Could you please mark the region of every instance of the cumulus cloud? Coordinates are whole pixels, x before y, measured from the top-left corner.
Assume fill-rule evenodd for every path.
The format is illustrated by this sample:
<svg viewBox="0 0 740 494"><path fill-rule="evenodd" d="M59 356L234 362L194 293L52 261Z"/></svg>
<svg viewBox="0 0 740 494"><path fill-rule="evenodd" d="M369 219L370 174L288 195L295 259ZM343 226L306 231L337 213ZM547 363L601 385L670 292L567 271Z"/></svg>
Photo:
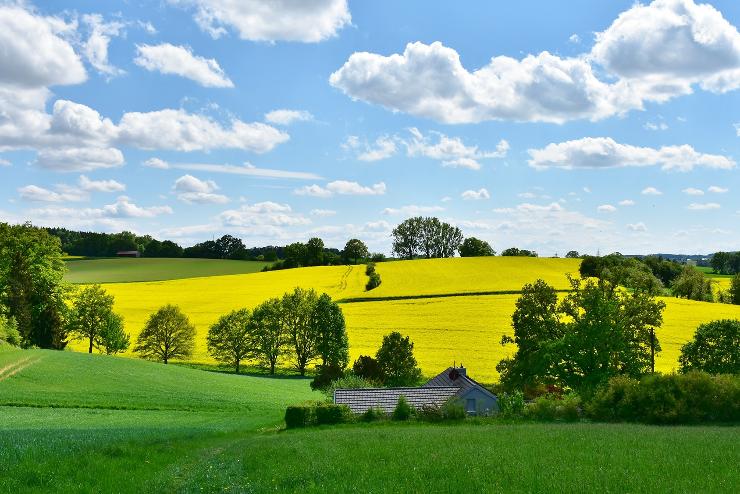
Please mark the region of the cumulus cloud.
<svg viewBox="0 0 740 494"><path fill-rule="evenodd" d="M146 160L141 164L147 167L159 169L169 169L170 167L169 163L159 158L154 157Z"/></svg>
<svg viewBox="0 0 740 494"><path fill-rule="evenodd" d="M467 190L462 193L461 196L464 200L476 200L489 199L490 195L486 188L482 188L478 190Z"/></svg>
<svg viewBox="0 0 740 494"><path fill-rule="evenodd" d="M134 60L134 63L150 71L156 71L166 74L177 75L192 80L204 87L229 88L235 87L233 83L227 76L216 60L194 55L190 47L173 45L169 43L165 43L157 45L137 45L137 56Z"/></svg>
<svg viewBox="0 0 740 494"><path fill-rule="evenodd" d="M100 14L87 14L82 16L82 22L89 28L90 32L88 39L83 45L83 53L90 64L101 73L112 77L126 73L121 69L116 67L111 64L108 59L108 48L112 37L118 36L123 32L124 24L118 21L105 22Z"/></svg>
<svg viewBox="0 0 740 494"><path fill-rule="evenodd" d="M311 216L322 217L328 217L336 215L336 211L332 210L324 209L313 209L309 212Z"/></svg>
<svg viewBox="0 0 740 494"><path fill-rule="evenodd" d="M693 211L701 211L721 209L721 205L717 203L713 203L692 203L686 208Z"/></svg>
<svg viewBox="0 0 740 494"><path fill-rule="evenodd" d="M310 112L302 110L277 109L265 114L265 120L273 124L282 125L290 125L295 122L304 121L312 121L314 118Z"/></svg>
<svg viewBox="0 0 740 494"><path fill-rule="evenodd" d="M597 35L597 40L591 52L576 57L564 58L545 52L519 59L495 55L485 66L471 71L463 66L457 51L438 42L427 44L421 42L409 43L403 53L388 55L356 51L330 78L330 83L352 98L406 113L447 123L473 123L488 120L538 121L558 123L581 118L597 120L643 108L646 102L663 102L674 97L691 93L696 84L709 91L722 92L740 88L740 34L712 5L695 5L694 0L657 0L648 5L637 4L623 13L605 30Z"/></svg>
<svg viewBox="0 0 740 494"><path fill-rule="evenodd" d="M729 191L729 189L727 188L716 186L710 186L707 190L711 193L715 193L720 194L725 193Z"/></svg>
<svg viewBox="0 0 740 494"><path fill-rule="evenodd" d="M57 171L89 171L98 169L119 167L123 165L124 161L123 155L121 151L115 148L90 148L68 148L46 149L40 150L37 155L36 164L40 167Z"/></svg>
<svg viewBox="0 0 740 494"><path fill-rule="evenodd" d="M637 222L639 223L631 224L627 224L627 229L628 229L634 232L647 232L647 228L645 224L642 222Z"/></svg>
<svg viewBox="0 0 740 494"><path fill-rule="evenodd" d="M635 205L635 201L627 199L623 200L618 203L620 206L633 206Z"/></svg>
<svg viewBox="0 0 740 494"><path fill-rule="evenodd" d="M641 191L641 194L646 195L654 195L652 196L662 195L661 191L654 187L650 186L645 188Z"/></svg>
<svg viewBox="0 0 740 494"><path fill-rule="evenodd" d="M370 162L382 160L390 157L396 154L397 150L396 141L395 137L385 135L377 138L374 144L370 144L366 142L362 143L357 136L349 136L346 141L342 144L342 148L346 150L352 150L356 152L358 160Z"/></svg>
<svg viewBox="0 0 740 494"><path fill-rule="evenodd" d="M689 171L696 167L730 170L736 166L736 162L727 156L699 153L691 145L665 146L658 148L641 147L618 143L609 137L591 137L557 143L550 143L544 148L527 150L530 156L529 165L537 169L556 168L568 169L659 166L664 170Z"/></svg>
<svg viewBox="0 0 740 494"><path fill-rule="evenodd" d="M141 149L168 149L182 151L211 150L221 148L243 149L263 154L289 139L289 135L268 125L259 122L247 123L237 119L232 120L229 126L225 126L204 115L188 113L184 110L165 109L160 111L144 112L130 112L123 115L119 124L119 139L122 143L131 145Z"/></svg>
<svg viewBox="0 0 740 494"><path fill-rule="evenodd" d="M338 180L327 183L324 188L316 184L302 187L293 191L298 195L304 195L318 197L330 197L336 194L341 195L383 195L386 191L386 186L384 182L380 182L369 186L365 186L353 181Z"/></svg>
<svg viewBox="0 0 740 494"><path fill-rule="evenodd" d="M85 191L96 192L104 192L108 193L113 192L120 192L126 189L125 185L112 179L108 180L98 180L100 181L91 180L84 175L81 175L78 180L78 184L81 189Z"/></svg>
<svg viewBox="0 0 740 494"><path fill-rule="evenodd" d="M172 209L168 206L141 207L132 202L127 196L120 196L114 204L105 205L101 208L62 208L56 207L41 209L34 209L29 211L29 216L44 219L62 218L65 220L77 220L79 225L79 220L84 220L88 222L95 222L93 220L123 218L152 218L160 215L173 213Z"/></svg>
<svg viewBox="0 0 740 494"><path fill-rule="evenodd" d="M605 204L597 207L597 211L599 212L606 213L610 213L618 211L616 210L618 209L614 206L609 204Z"/></svg>
<svg viewBox="0 0 740 494"><path fill-rule="evenodd" d="M700 189L690 187L685 189L681 191L685 194L695 196L699 196L704 195L704 191Z"/></svg>
<svg viewBox="0 0 740 494"><path fill-rule="evenodd" d="M57 192L34 185L28 185L18 189L18 193L23 200L38 202L68 202L83 201L87 199L86 195L82 194L77 191Z"/></svg>
<svg viewBox="0 0 740 494"><path fill-rule="evenodd" d="M441 161L443 166L452 167L461 167L476 170L481 169L480 159L505 157L509 149L508 141L500 140L495 151L484 151L475 146L466 146L460 138L447 136L437 132L432 132L426 136L416 128L410 128L411 138L404 141L408 156L413 157L421 156Z"/></svg>
<svg viewBox="0 0 740 494"><path fill-rule="evenodd" d="M187 174L178 178L175 182L173 188L179 200L191 204L195 203L202 204L219 204L228 202L229 200L225 195L214 193L219 188L215 182L211 180L201 180L191 175Z"/></svg>
<svg viewBox="0 0 740 494"><path fill-rule="evenodd" d="M3 69L0 73L0 83L20 88L40 88L55 85L77 84L86 81L86 72L80 59L69 42L59 35L59 27L64 22L59 19L49 18L34 15L21 7L10 5L0 5L0 65Z"/></svg>
<svg viewBox="0 0 740 494"><path fill-rule="evenodd" d="M351 17L346 0L275 0L268 2L257 0L241 0L237 2L230 0L168 0L169 3L193 7L195 11L195 20L201 28L215 38L225 35L228 29L236 31L241 39L256 41L282 41L319 42L337 35L338 31L351 22Z"/></svg>
<svg viewBox="0 0 740 494"><path fill-rule="evenodd" d="M219 216L219 218L225 226L241 227L258 226L286 226L305 225L310 224L310 220L299 214L293 212L291 207L287 204L282 204L270 201L266 201L253 204L246 204L237 209L224 211Z"/></svg>
<svg viewBox="0 0 740 494"><path fill-rule="evenodd" d="M382 214L387 215L392 215L415 216L440 212L445 210L445 208L438 206L405 205L399 208L387 208L383 209Z"/></svg>

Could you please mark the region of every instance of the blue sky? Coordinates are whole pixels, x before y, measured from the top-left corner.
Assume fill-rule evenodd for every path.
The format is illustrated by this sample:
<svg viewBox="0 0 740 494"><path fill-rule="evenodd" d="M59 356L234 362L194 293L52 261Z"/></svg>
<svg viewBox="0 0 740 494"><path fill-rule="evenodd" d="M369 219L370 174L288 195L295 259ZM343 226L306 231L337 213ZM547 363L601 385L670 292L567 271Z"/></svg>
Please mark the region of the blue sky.
<svg viewBox="0 0 740 494"><path fill-rule="evenodd" d="M434 215L460 226L465 235L486 239L498 250L517 245L549 256L570 250L635 253L668 252L702 253L739 248L740 242L740 33L740 3L731 1L658 0L652 3L572 1L493 2L292 0L273 1L179 0L132 2L0 2L0 220L101 231L131 230L187 245L227 233L241 237L247 245L283 244L320 235L329 246L341 247L350 236L364 239L374 251L389 252L391 228L409 215Z"/></svg>

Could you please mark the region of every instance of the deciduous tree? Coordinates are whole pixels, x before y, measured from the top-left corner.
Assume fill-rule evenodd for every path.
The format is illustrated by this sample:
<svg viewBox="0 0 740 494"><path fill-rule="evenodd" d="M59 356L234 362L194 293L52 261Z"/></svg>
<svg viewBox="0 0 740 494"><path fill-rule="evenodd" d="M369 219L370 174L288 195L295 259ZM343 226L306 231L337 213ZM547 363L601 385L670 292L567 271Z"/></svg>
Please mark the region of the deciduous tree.
<svg viewBox="0 0 740 494"><path fill-rule="evenodd" d="M383 341L381 346L376 353L376 359L380 368L383 377L383 381L386 386L395 387L412 386L416 385L421 378L421 371L417 366L417 362L413 353L414 344L410 340L408 336L404 337L398 332L393 332L383 337Z"/></svg>
<svg viewBox="0 0 740 494"><path fill-rule="evenodd" d="M369 257L369 252L367 247L365 243L358 239L354 238L347 241L347 242L344 248L343 253L346 262L352 262L356 265L360 259Z"/></svg>
<svg viewBox="0 0 740 494"><path fill-rule="evenodd" d="M258 360L263 366L268 368L271 375L275 373L276 366L280 359L286 352L286 347L288 343L288 334L282 318L281 299L273 298L262 303L253 310L249 330L252 347Z"/></svg>
<svg viewBox="0 0 740 494"><path fill-rule="evenodd" d="M211 356L218 361L235 367L235 373L239 374L241 362L255 354L252 344L252 335L250 331L251 319L250 311L246 308L232 311L220 317L209 329L207 337L207 347Z"/></svg>
<svg viewBox="0 0 740 494"><path fill-rule="evenodd" d="M712 374L740 374L740 320L716 320L699 326L692 340L682 346L679 359L681 372L696 370L702 371Z"/></svg>
<svg viewBox="0 0 740 494"><path fill-rule="evenodd" d="M462 243L459 249L459 253L461 257L495 256L495 252L488 242L472 237L467 237Z"/></svg>
<svg viewBox="0 0 740 494"><path fill-rule="evenodd" d="M190 357L193 351L196 332L195 326L189 320L185 314L175 305L168 304L162 307L150 316L144 328L138 337L134 351L143 358L162 361L165 365L172 359L184 359Z"/></svg>
<svg viewBox="0 0 740 494"><path fill-rule="evenodd" d="M318 356L318 345L319 337L317 327L312 323L313 313L318 297L314 290L305 290L301 288L295 288L293 292L286 293L281 300L281 318L294 349L295 366L301 376L305 375L307 365Z"/></svg>
<svg viewBox="0 0 740 494"><path fill-rule="evenodd" d="M108 355L113 355L127 350L130 344L130 335L124 331L124 326L123 317L112 311L108 316L106 323L97 335L95 339L95 347Z"/></svg>
<svg viewBox="0 0 740 494"><path fill-rule="evenodd" d="M97 283L84 288L75 297L69 320L69 331L77 340L88 340L88 352L92 353L94 345L100 334L108 327L113 309L114 297L110 295Z"/></svg>

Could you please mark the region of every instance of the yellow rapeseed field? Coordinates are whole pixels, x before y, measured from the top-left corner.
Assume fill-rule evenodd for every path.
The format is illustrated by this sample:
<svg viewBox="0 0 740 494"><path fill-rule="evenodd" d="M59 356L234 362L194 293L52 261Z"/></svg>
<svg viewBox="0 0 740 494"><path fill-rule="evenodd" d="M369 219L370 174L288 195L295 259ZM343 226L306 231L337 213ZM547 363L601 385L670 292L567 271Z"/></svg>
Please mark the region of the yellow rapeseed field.
<svg viewBox="0 0 740 494"><path fill-rule="evenodd" d="M126 328L135 339L151 313L165 303L177 303L194 323L198 331L194 362L210 362L205 343L208 328L221 315L235 308L255 306L265 299L280 295L296 286L309 287L328 293L335 299L354 298L365 296L400 296L464 292L519 290L523 283L536 280L540 275L558 288L567 288L564 268L570 272L577 272L577 261L552 259L496 258L505 261L498 263L478 258L396 262L378 264L384 284L376 290L364 292L364 266L348 266L304 268L272 272L154 282L106 284L105 289L116 297L116 309L126 318ZM396 330L411 336L415 344L415 353L423 371L430 376L455 362L465 364L473 376L485 382L497 381L495 366L498 361L514 351L514 346L503 347L499 344L502 334L511 332L511 316L518 295L471 295L462 296L357 302L342 304L348 327L351 359L363 354L375 354L384 334ZM664 350L657 357L657 370L670 371L676 368L680 346L691 338L698 324L721 318L740 318L740 306L696 302L673 298L663 298L667 305L663 326L657 334ZM82 350L85 345L73 344L73 348Z"/></svg>

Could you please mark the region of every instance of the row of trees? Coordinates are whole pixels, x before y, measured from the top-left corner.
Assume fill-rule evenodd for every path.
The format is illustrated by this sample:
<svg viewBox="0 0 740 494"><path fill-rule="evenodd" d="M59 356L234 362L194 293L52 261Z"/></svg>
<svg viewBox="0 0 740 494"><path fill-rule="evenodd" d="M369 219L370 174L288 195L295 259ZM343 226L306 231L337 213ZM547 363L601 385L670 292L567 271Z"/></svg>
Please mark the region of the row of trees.
<svg viewBox="0 0 740 494"><path fill-rule="evenodd" d="M710 261L710 265L715 273L727 275L728 274L740 274L740 251L734 252L718 252L713 255Z"/></svg>

